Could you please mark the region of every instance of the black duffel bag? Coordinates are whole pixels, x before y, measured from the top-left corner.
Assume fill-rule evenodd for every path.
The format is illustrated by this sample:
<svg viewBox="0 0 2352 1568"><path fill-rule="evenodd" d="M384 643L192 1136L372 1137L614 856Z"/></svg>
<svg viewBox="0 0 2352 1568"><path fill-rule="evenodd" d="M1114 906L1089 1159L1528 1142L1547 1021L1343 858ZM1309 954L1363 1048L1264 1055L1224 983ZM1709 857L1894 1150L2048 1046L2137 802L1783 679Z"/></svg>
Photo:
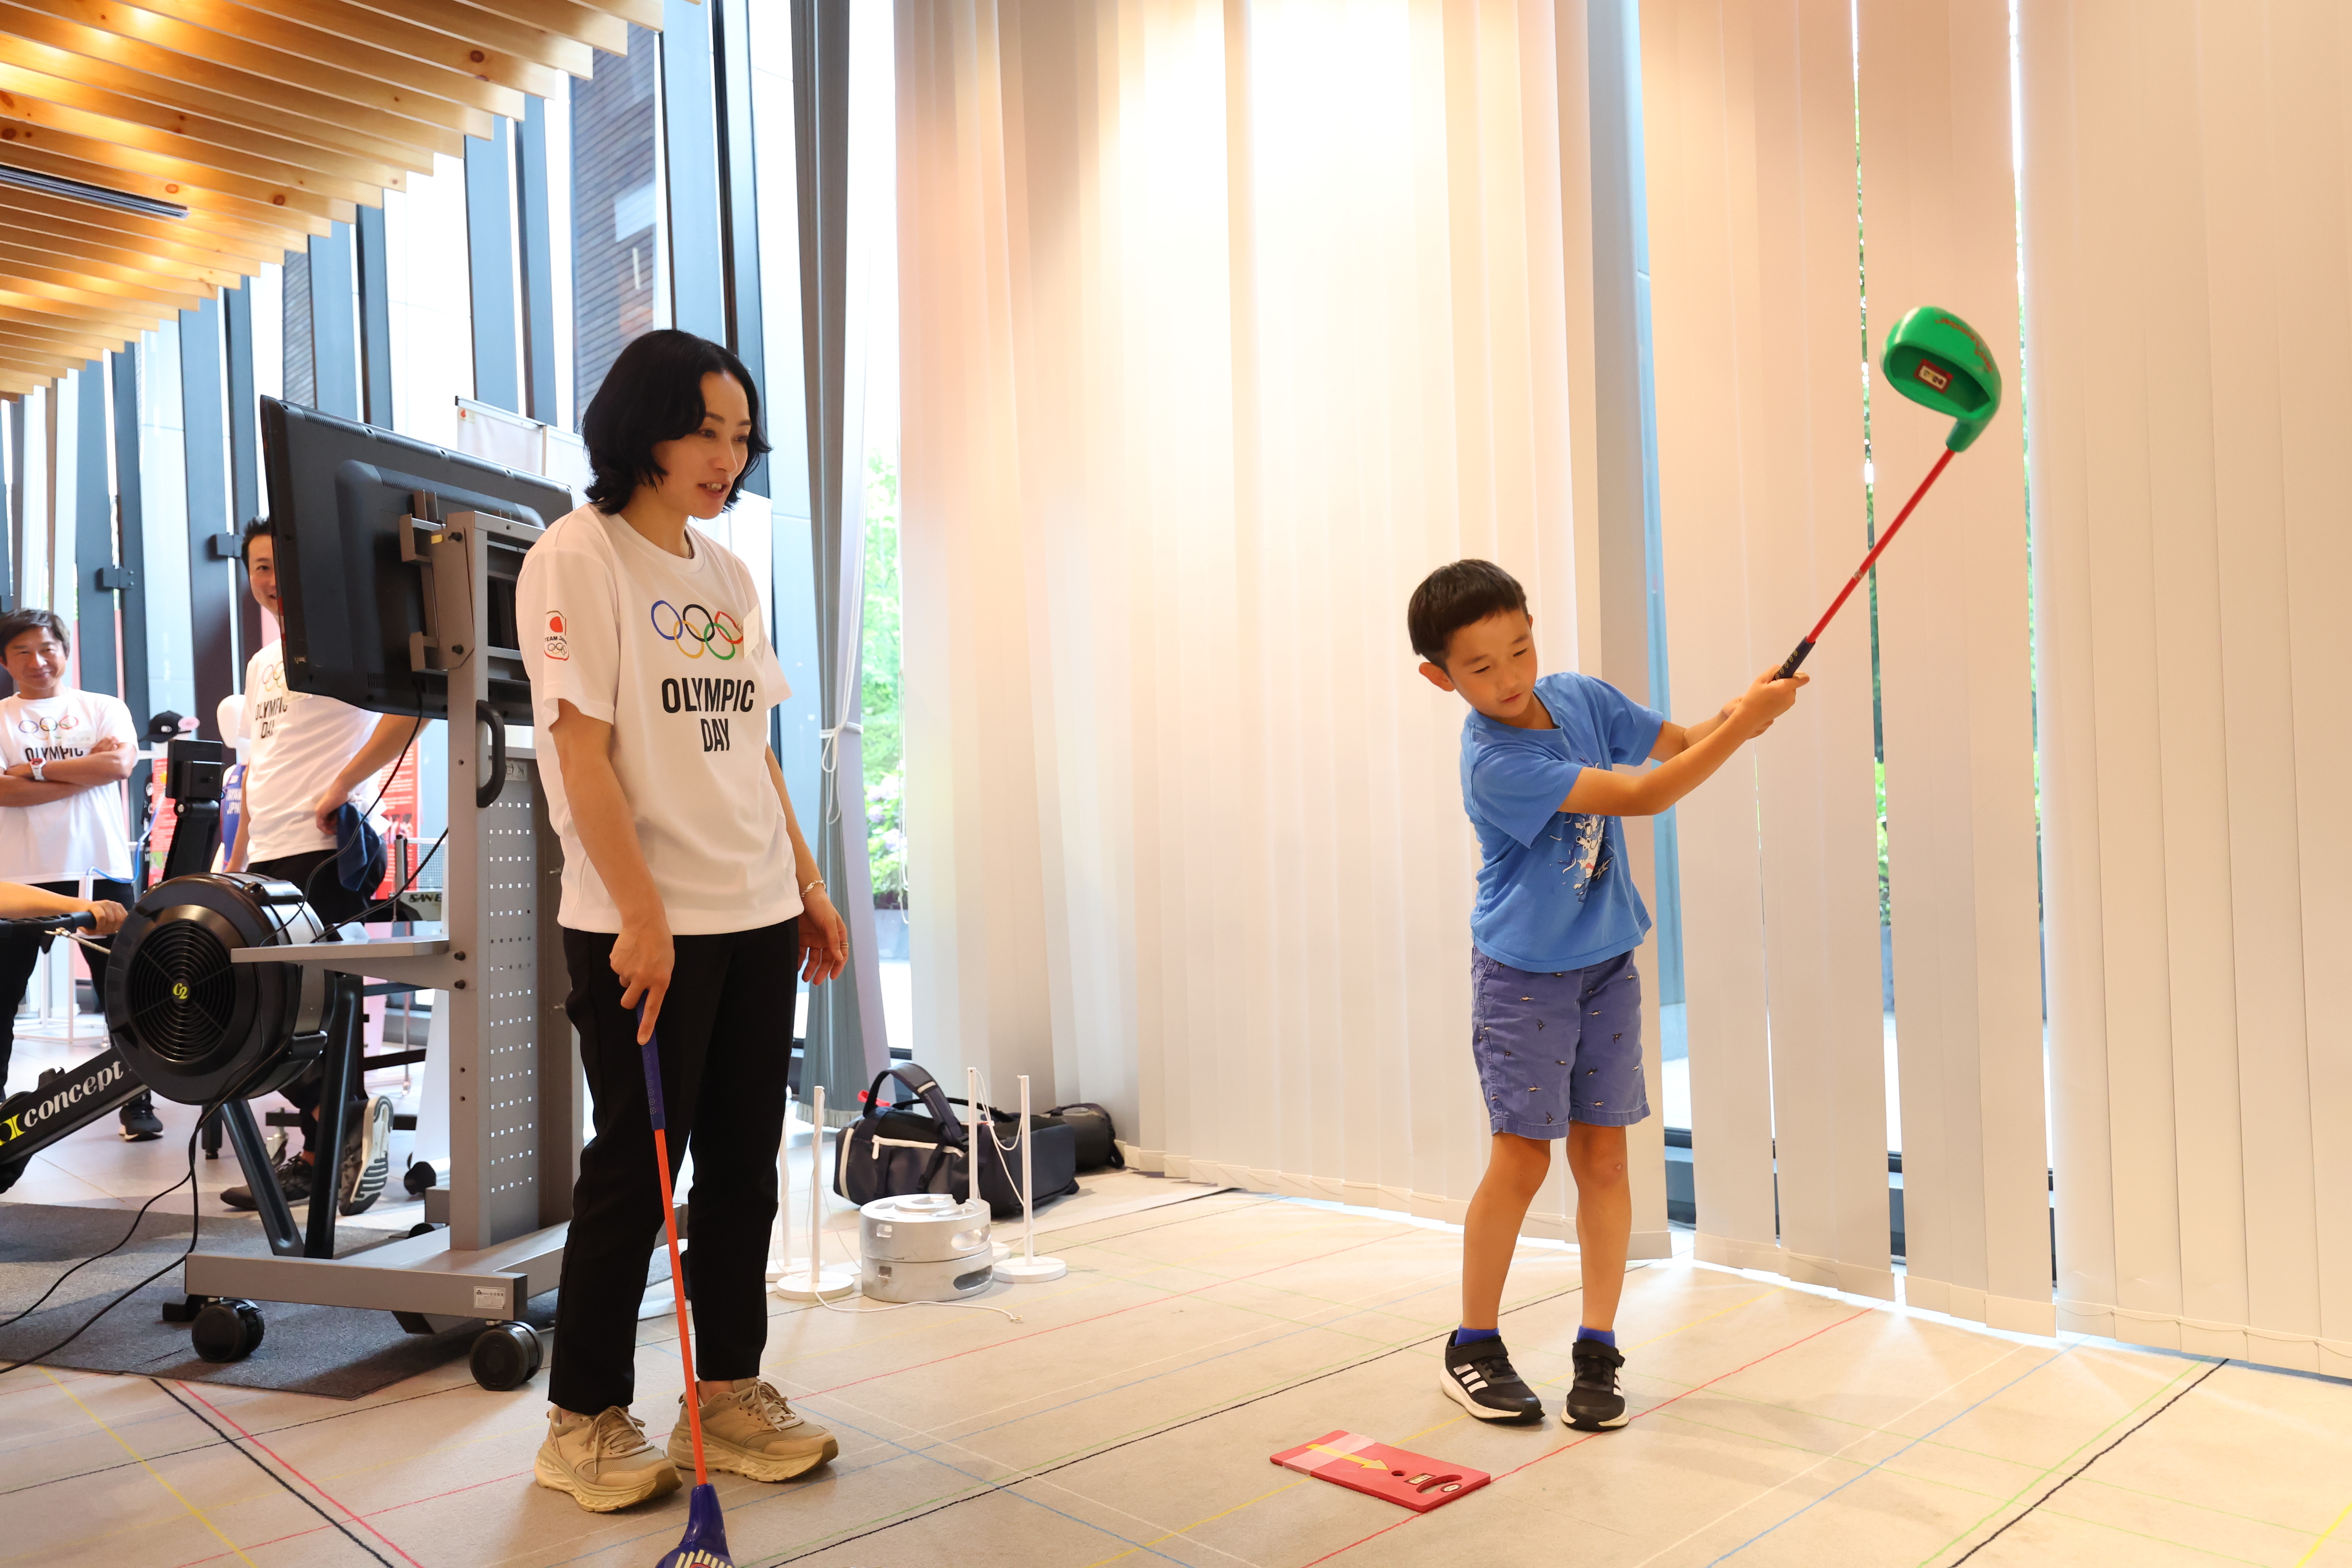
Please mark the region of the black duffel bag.
<svg viewBox="0 0 2352 1568"><path fill-rule="evenodd" d="M929 1069L906 1062L877 1075L867 1093L866 1111L837 1139L835 1192L860 1206L877 1198L927 1193L970 1196L966 1165L971 1132ZM1031 1154L1036 1204L1076 1192L1076 1135L1067 1126L1035 1126ZM1007 1149L990 1132L979 1139L979 1194L998 1220L1022 1213L1018 1148ZM894 1078L913 1099L887 1104L881 1096L884 1082Z"/></svg>
<svg viewBox="0 0 2352 1568"><path fill-rule="evenodd" d="M1110 1113L1101 1105L1090 1102L1076 1102L1052 1109L1045 1114L1044 1120L1067 1126L1076 1136L1076 1169L1081 1173L1108 1167L1125 1169L1124 1159L1117 1142L1115 1129Z"/></svg>

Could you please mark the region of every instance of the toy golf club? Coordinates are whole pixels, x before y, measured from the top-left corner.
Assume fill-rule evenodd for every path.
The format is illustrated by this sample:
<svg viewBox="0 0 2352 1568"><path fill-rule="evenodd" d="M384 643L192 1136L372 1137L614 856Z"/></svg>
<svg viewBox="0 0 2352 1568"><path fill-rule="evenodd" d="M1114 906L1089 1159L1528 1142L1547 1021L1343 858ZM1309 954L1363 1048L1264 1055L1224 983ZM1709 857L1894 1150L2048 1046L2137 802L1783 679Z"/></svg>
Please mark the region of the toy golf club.
<svg viewBox="0 0 2352 1568"><path fill-rule="evenodd" d="M666 1132L666 1121L656 1034L650 1032L641 1049L656 1154L663 1214L667 1243L695 1466L695 1484L690 1494L688 1524L679 1544L659 1560L655 1568L733 1568L726 1540L720 1506L714 1488L708 1481L698 1384L693 1357L688 1302L682 1271Z"/></svg>
<svg viewBox="0 0 2352 1568"><path fill-rule="evenodd" d="M1774 675L1777 680L1793 677L1829 625L1956 454L1967 448L1992 420L2000 405L2002 384L1990 349L1979 334L1954 313L1933 307L1919 307L1907 313L1889 333L1881 363L1885 381L1902 395L1956 418L1944 451L1819 620Z"/></svg>

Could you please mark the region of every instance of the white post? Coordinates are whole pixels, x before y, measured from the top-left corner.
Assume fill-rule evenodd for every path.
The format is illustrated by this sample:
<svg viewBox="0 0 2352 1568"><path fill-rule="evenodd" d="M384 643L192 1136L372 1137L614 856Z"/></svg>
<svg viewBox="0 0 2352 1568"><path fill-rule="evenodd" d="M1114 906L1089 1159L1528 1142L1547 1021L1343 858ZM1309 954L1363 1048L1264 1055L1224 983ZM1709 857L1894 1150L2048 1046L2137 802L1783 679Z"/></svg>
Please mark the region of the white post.
<svg viewBox="0 0 2352 1568"><path fill-rule="evenodd" d="M967 1067L967 1202L977 1200L981 1153L979 1131L985 1119L981 1105L977 1067ZM992 1142L992 1126L990 1134Z"/></svg>
<svg viewBox="0 0 2352 1568"><path fill-rule="evenodd" d="M1020 1097L1021 1184L1024 1224L1023 1260L1000 1262L995 1270L997 1278L1015 1282L1041 1282L1064 1277L1067 1271L1066 1264L1056 1258L1037 1258L1034 1245L1034 1197L1030 1084L1028 1074L1019 1077Z"/></svg>
<svg viewBox="0 0 2352 1568"><path fill-rule="evenodd" d="M809 1198L810 1252L805 1275L794 1271L789 1253L789 1226L784 1229L785 1248L778 1257L778 1275L772 1287L773 1293L785 1300L799 1301L829 1300L853 1293L856 1288L856 1276L845 1269L825 1268L823 1259L824 1237L821 1210L823 1184L823 1141L824 1130L824 1089L821 1082L813 1087L812 1175ZM779 1154L780 1167L787 1161L789 1146L789 1110L786 1131ZM804 1071L814 1074L816 1069L813 1059L804 1059ZM781 1177L788 1193L788 1177ZM784 1204L780 1194L780 1214Z"/></svg>

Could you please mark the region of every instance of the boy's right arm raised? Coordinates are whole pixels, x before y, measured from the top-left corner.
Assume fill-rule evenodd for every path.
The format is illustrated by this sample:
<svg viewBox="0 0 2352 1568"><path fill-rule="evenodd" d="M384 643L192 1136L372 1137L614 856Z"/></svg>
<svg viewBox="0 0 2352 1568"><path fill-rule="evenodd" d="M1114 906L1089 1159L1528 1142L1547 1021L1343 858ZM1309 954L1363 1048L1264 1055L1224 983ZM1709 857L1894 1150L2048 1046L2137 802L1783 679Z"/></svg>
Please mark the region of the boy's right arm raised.
<svg viewBox="0 0 2352 1568"><path fill-rule="evenodd" d="M1768 730L1775 720L1792 707L1799 690L1811 678L1801 674L1790 679L1775 679L1776 668L1765 670L1709 732L1654 768L1639 773L1620 773L1598 767L1585 767L1559 807L1567 812L1617 816L1655 816L1669 809L1719 769L1742 744Z"/></svg>

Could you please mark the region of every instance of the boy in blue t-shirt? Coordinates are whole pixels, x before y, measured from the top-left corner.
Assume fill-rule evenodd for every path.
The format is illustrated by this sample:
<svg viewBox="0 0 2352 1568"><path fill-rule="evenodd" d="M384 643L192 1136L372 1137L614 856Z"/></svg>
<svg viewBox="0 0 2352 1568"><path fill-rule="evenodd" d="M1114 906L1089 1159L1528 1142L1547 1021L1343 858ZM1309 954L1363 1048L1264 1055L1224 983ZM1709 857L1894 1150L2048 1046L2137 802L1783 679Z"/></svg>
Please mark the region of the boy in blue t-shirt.
<svg viewBox="0 0 2352 1568"><path fill-rule="evenodd" d="M1487 561L1464 560L1434 571L1413 593L1407 616L1423 676L1469 702L1460 753L1464 801L1483 851L1474 917L1472 1048L1494 1133L1489 1163L1470 1205L1465 1225L1462 1325L1448 1341L1441 1385L1473 1415L1487 1421L1539 1422L1541 1402L1513 1369L1496 1327L1501 1293L1525 1212L1549 1171L1549 1141L1564 1138L1579 1194L1576 1221L1583 1278L1582 1313L1565 1415L1579 1429L1596 1430L1625 1424L1613 1330L1632 1228L1623 1128L1649 1115L1642 1068L1640 985L1633 957L1652 922L1626 869L1620 816L1664 813L1790 709L1807 677L1778 681L1769 670L1716 716L1685 729L1581 673L1539 674L1525 590L1507 572ZM1648 758L1663 765L1634 775L1612 771Z"/></svg>

